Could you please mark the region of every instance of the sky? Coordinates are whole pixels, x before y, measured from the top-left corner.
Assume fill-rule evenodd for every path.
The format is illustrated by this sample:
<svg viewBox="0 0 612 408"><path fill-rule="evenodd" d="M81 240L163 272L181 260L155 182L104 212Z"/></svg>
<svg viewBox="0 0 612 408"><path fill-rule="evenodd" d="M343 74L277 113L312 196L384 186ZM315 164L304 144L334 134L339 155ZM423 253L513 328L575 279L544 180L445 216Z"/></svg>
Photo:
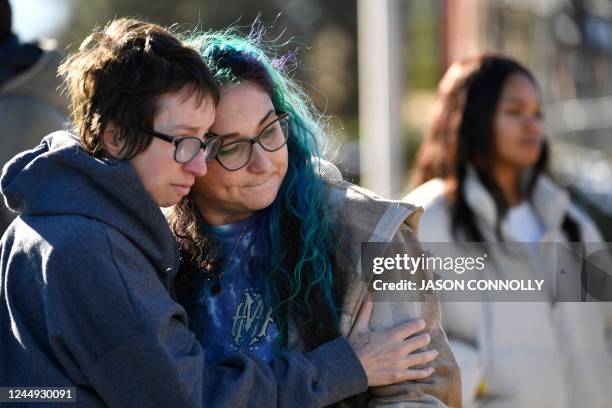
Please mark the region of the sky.
<svg viewBox="0 0 612 408"><path fill-rule="evenodd" d="M13 29L22 41L29 41L37 38L46 37L53 37L60 30L63 25L68 23L70 15L70 0L9 0L13 13Z"/></svg>

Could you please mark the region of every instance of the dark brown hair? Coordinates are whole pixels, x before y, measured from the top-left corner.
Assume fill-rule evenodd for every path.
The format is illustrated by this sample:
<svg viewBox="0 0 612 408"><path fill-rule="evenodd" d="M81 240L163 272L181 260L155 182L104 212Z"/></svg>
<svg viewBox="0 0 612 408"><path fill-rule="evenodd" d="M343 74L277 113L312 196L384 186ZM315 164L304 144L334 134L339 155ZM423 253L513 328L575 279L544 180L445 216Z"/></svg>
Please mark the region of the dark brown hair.
<svg viewBox="0 0 612 408"><path fill-rule="evenodd" d="M143 127L152 127L159 97L164 94L178 91L187 86L191 87L188 98L194 91L202 101L208 94L217 103L219 94L210 72L199 54L193 49L185 45L168 30L158 25L133 19L122 18L111 22L101 29L97 29L83 41L78 51L61 64L58 72L64 76L65 87L71 97L71 114L73 122L85 148L91 155L99 155L104 151L103 134L107 125L112 122L119 128L118 139L126 141L119 155L124 159L132 158L147 148L151 141L151 136L138 130Z"/></svg>
<svg viewBox="0 0 612 408"><path fill-rule="evenodd" d="M434 178L448 179L454 171L454 166L456 159L457 135L465 102L466 86L465 81L478 67L480 63L480 58L468 58L454 63L450 66L439 83L430 126L424 140L417 153L411 177L410 186L414 188Z"/></svg>
<svg viewBox="0 0 612 408"><path fill-rule="evenodd" d="M494 137L493 126L495 115L503 89L511 75L520 74L529 79L537 89L537 83L530 71L514 60L496 54L485 54L476 58L463 60L451 66L440 83L436 109L430 131L418 153L412 180L413 188L433 178L443 178L450 184L448 194L452 204L452 230L454 238L459 240L460 232L465 240L479 242L485 240L477 226L474 214L468 204L463 190L469 165L474 167L480 181L492 196L497 208L496 236L501 241L500 221L508 211L508 203L492 174L492 160L494 160ZM530 200L537 178L544 173L548 173L548 147L545 141L541 153L526 184L524 194ZM562 226L570 241L579 241L580 237L575 222L566 216Z"/></svg>

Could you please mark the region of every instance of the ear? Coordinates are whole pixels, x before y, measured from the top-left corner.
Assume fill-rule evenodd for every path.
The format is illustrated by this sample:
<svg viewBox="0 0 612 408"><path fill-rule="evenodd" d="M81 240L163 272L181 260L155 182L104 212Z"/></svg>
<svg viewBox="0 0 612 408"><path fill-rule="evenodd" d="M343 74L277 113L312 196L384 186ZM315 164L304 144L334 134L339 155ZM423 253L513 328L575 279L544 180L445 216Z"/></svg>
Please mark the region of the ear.
<svg viewBox="0 0 612 408"><path fill-rule="evenodd" d="M105 150L113 157L119 157L119 154L122 149L124 145L124 141L119 139L120 129L114 122L109 122L105 128L103 135L103 141Z"/></svg>

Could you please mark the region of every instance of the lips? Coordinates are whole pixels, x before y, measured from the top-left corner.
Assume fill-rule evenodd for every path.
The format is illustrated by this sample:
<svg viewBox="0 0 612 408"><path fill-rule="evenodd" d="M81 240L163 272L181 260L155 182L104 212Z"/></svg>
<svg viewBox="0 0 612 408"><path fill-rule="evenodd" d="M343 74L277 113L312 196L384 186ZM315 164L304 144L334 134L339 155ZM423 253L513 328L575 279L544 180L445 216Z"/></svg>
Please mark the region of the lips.
<svg viewBox="0 0 612 408"><path fill-rule="evenodd" d="M193 184L194 183L190 184L172 184L172 188L173 186L177 192L182 196L184 196L188 195Z"/></svg>
<svg viewBox="0 0 612 408"><path fill-rule="evenodd" d="M526 137L521 139L520 144L524 146L534 146L539 145L540 141L541 141L539 137Z"/></svg>
<svg viewBox="0 0 612 408"><path fill-rule="evenodd" d="M262 186L266 184L270 181L271 178L269 178L261 182L248 185L246 186L250 188L258 187Z"/></svg>

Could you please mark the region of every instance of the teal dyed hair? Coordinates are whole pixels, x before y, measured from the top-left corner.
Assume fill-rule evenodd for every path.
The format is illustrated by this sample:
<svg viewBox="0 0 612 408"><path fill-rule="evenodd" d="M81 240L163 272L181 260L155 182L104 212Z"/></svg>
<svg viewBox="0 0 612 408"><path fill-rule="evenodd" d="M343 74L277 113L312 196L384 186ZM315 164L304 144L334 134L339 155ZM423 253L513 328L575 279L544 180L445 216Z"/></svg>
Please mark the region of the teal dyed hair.
<svg viewBox="0 0 612 408"><path fill-rule="evenodd" d="M277 196L272 205L263 211L268 227L262 232L269 247L265 268L267 272L269 296L273 306L275 320L280 333L279 345L286 344L289 320L294 321L307 348L311 349L337 336L338 332L338 313L330 255L331 242L329 221L325 209L325 187L317 168L322 151L326 148L322 130L320 126L321 116L298 85L287 76L286 68L295 61L295 56L290 54L280 58L270 58L262 45L262 30L254 29L249 36L243 37L230 30L200 34L189 41L200 52L213 74L218 86L249 81L260 85L269 95L276 110L290 113L290 130L288 140L288 169Z"/></svg>

